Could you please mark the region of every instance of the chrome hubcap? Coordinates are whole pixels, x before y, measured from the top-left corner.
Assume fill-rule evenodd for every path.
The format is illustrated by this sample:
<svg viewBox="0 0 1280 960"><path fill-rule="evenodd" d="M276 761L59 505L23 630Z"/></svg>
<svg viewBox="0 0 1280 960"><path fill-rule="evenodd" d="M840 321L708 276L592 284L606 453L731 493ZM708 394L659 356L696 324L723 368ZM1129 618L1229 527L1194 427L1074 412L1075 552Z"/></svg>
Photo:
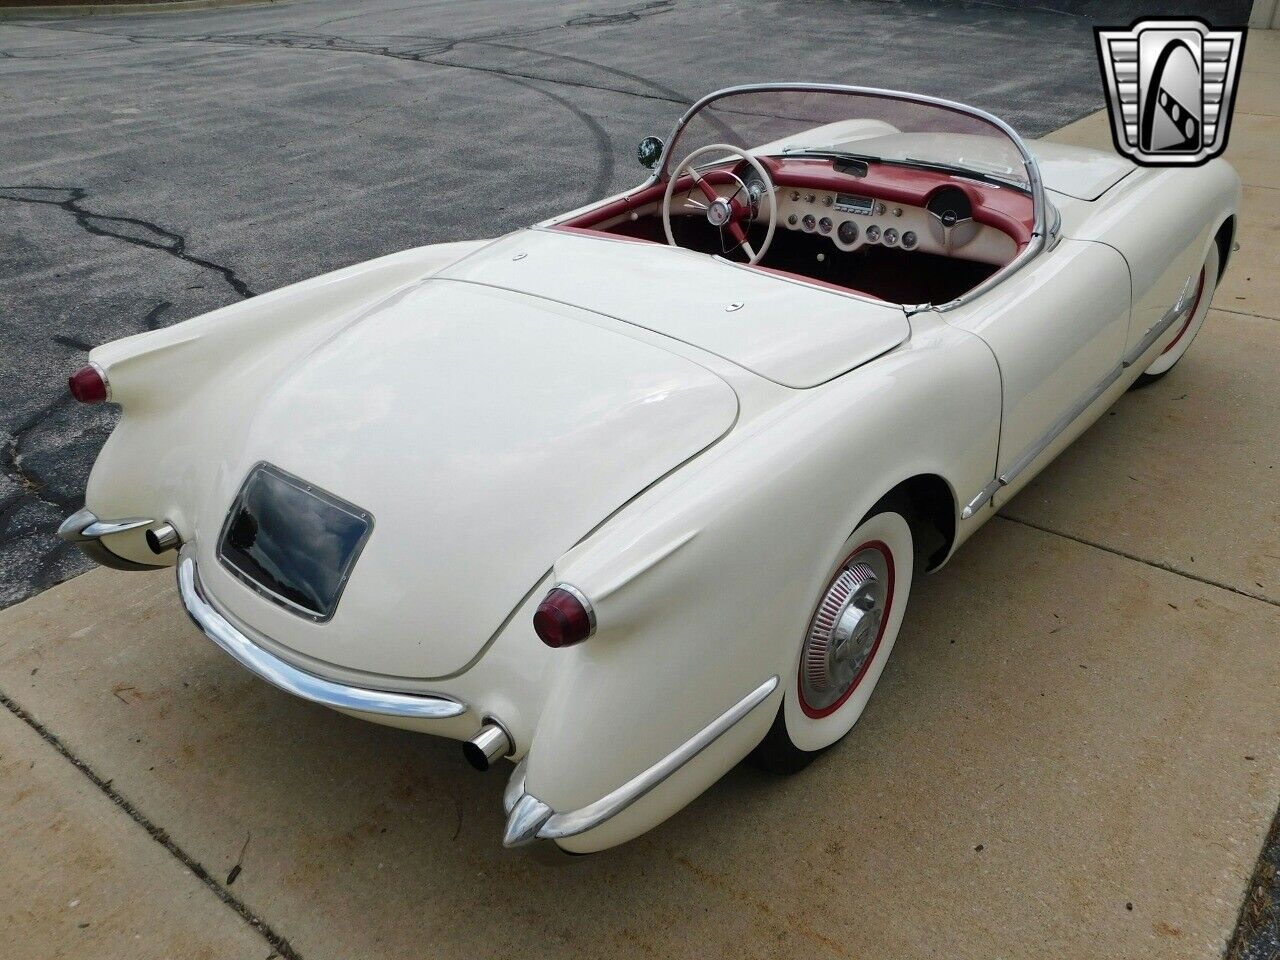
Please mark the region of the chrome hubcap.
<svg viewBox="0 0 1280 960"><path fill-rule="evenodd" d="M866 548L852 557L836 577L820 603L806 639L801 662L801 692L806 705L813 710L823 710L838 702L860 679L876 645L884 615L889 587L888 565L884 555L878 549Z"/></svg>

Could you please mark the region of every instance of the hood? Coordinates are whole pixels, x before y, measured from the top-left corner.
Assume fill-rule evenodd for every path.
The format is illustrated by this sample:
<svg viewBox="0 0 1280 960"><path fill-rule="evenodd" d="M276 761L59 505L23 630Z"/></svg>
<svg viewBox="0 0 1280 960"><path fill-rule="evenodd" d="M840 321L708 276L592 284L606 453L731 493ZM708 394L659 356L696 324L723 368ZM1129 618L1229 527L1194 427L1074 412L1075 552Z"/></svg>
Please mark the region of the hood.
<svg viewBox="0 0 1280 960"><path fill-rule="evenodd" d="M599 326L583 311L527 296L444 280L428 280L372 310L306 357L264 398L246 432L243 448L229 461L201 530L218 530L239 486L258 462L266 463L371 516L371 529L329 622L315 623L270 601L229 575L208 535L199 545L202 579L227 612L301 658L384 676L439 678L465 669L560 555L636 494L729 431L737 416L737 395L723 380L696 363Z"/></svg>
<svg viewBox="0 0 1280 960"><path fill-rule="evenodd" d="M1078 200L1093 201L1138 168L1133 162L1115 153L1046 141L1035 141L1030 146L1037 160L1046 189Z"/></svg>

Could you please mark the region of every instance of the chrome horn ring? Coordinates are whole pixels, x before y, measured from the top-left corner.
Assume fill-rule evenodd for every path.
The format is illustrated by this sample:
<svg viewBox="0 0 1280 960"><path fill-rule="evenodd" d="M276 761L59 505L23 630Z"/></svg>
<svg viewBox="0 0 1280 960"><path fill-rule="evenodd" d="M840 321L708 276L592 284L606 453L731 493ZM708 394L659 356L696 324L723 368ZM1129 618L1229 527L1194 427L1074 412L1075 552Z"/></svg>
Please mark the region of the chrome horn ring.
<svg viewBox="0 0 1280 960"><path fill-rule="evenodd" d="M887 558L878 547L867 546L859 550L847 560L822 597L807 634L800 663L800 691L802 704L811 715L823 715L835 709L846 699L865 674L881 637L892 589L892 576Z"/></svg>
<svg viewBox="0 0 1280 960"><path fill-rule="evenodd" d="M712 144L693 151L670 172L660 209L666 239L671 246L679 246L672 230L672 205L677 184L686 174L691 181L684 193L685 205L703 211L709 223L720 231L722 253L726 255L740 249L746 257L748 265L754 265L763 258L772 240L776 228L777 214L772 198L774 186L768 171L758 158L744 150L727 144ZM728 198L721 198L699 170L697 161L714 156L720 172L729 174L738 186ZM722 164L726 158L738 158L752 168L770 199L768 204L755 202L743 180ZM757 251L747 239L747 229L754 222L763 222L767 231ZM745 209L749 215L744 221L723 214L733 210L734 199L745 190L746 196ZM703 193L706 203L689 203L689 196L695 187ZM724 234L727 230L735 242L731 247L725 243ZM768 215L767 220L758 219L765 211Z"/></svg>

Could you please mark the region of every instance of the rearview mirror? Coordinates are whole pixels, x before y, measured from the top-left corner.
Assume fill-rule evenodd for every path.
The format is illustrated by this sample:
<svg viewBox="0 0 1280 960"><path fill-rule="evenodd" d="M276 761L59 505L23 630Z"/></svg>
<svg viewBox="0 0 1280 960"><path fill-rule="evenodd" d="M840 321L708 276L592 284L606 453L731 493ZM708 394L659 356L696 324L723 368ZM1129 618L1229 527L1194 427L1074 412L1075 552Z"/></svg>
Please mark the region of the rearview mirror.
<svg viewBox="0 0 1280 960"><path fill-rule="evenodd" d="M640 141L637 152L638 159L642 166L651 169L656 166L661 157L664 145L660 138L653 136L648 136Z"/></svg>

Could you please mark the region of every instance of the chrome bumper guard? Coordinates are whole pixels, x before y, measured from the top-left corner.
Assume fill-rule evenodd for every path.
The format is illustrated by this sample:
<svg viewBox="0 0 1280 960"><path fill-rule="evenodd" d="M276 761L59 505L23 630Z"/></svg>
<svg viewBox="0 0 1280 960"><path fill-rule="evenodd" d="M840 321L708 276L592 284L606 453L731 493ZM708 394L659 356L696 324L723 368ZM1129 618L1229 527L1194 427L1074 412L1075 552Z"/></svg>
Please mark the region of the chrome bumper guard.
<svg viewBox="0 0 1280 960"><path fill-rule="evenodd" d="M101 537L149 526L157 522L149 518L131 518L120 520L100 520L91 510L84 508L67 517L58 528L57 534L59 538L80 548L91 559L100 565L127 571L142 571L159 569L160 564L152 565L137 563L118 556L99 541Z"/></svg>
<svg viewBox="0 0 1280 960"><path fill-rule="evenodd" d="M200 583L196 562L189 548L183 548L177 566L177 578L180 596L188 614L206 636L248 670L287 693L334 709L405 718L436 720L458 717L467 712L467 705L457 700L440 695L398 693L360 688L337 683L298 669L270 653L231 623L205 598Z"/></svg>
<svg viewBox="0 0 1280 960"><path fill-rule="evenodd" d="M666 756L607 795L577 810L559 813L533 795L525 792L525 760L515 768L504 794L504 804L508 817L503 842L506 847L522 846L536 839L560 839L582 834L602 824L623 811L674 774L765 701L778 686L779 678L775 674Z"/></svg>

